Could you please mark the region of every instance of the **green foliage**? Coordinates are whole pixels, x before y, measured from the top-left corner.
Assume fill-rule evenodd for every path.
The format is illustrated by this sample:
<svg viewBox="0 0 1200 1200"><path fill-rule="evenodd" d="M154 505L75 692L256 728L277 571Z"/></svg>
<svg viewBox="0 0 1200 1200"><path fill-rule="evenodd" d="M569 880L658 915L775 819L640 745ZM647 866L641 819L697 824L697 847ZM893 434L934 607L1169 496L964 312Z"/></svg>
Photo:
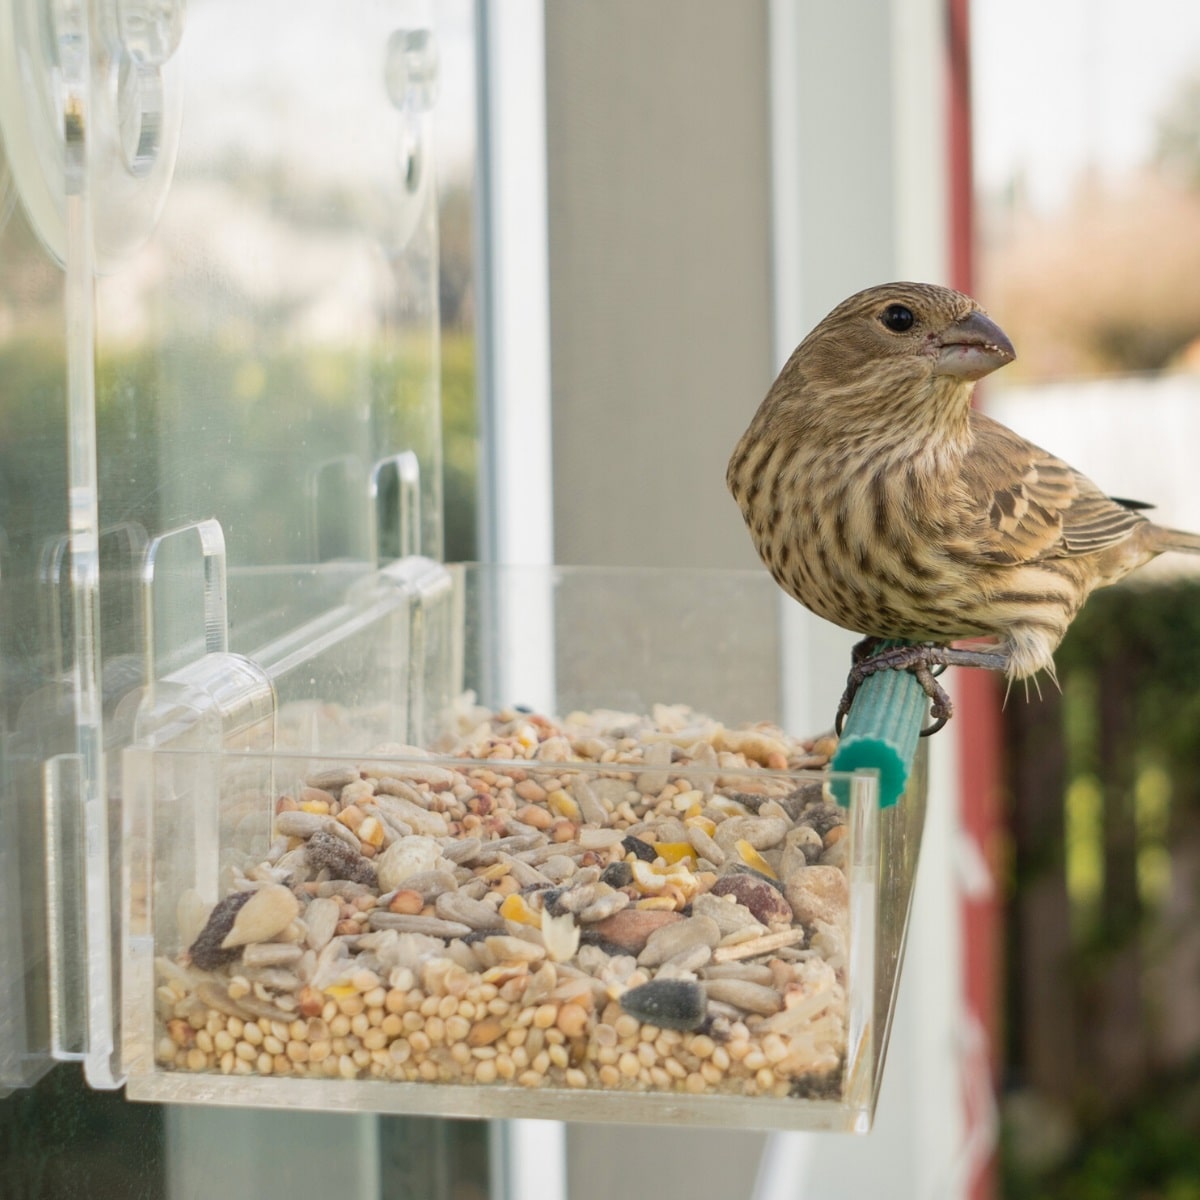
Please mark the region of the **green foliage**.
<svg viewBox="0 0 1200 1200"><path fill-rule="evenodd" d="M1063 690L1061 712L1065 762L1064 843L1056 849L1059 862L1042 860L1043 845L1024 848L1037 866L1018 877L1018 886L1048 897L1061 870L1070 899L1071 949L1063 962L1059 1001L1074 1010L1074 1045L1063 1052L1059 1096L1070 1096L1071 1153L1049 1170L1037 1166L1037 1140L1015 1122L1005 1128L1002 1154L1003 1194L1022 1200L1200 1200L1200 1057L1183 1063L1162 1045L1155 1028L1156 999L1164 987L1191 985L1187 957L1176 954L1181 900L1190 885L1185 877L1172 882L1173 854L1198 829L1200 806L1200 580L1184 579L1106 588L1088 600L1055 657ZM1126 1064L1120 1103L1105 1092L1113 1039L1124 1035L1145 1061L1143 1074ZM1126 1004L1114 999L1117 986L1136 989ZM1057 919L1042 903L1040 920ZM1022 1019L1036 1022L1040 1014L1032 1009ZM1170 893L1175 910L1163 906Z"/></svg>
<svg viewBox="0 0 1200 1200"><path fill-rule="evenodd" d="M460 331L445 338L441 355L441 428L429 419L431 346L418 336L365 355L361 350L273 343L270 334L215 340L180 336L150 352L107 348L97 359L96 423L101 526L108 530L138 526L152 533L214 514L225 525L230 566L268 566L365 553L362 472L379 447L413 448L430 462L436 437L442 438L444 458L442 487L423 479L427 501L441 491L447 558L476 558L476 483L478 455L473 337ZM36 578L38 558L67 533L66 366L60 339L12 341L0 348L0 509L4 514L0 550L5 576ZM23 607L6 615L19 630L35 621L36 591L22 588L17 599ZM358 463L356 480L337 476L341 461ZM321 509L313 547L313 505Z"/></svg>
<svg viewBox="0 0 1200 1200"><path fill-rule="evenodd" d="M1200 1200L1200 1064L1193 1064L1192 1069L1143 1097L1139 1103L1093 1128L1077 1146L1071 1157L1048 1174L1038 1175L1022 1167L1021 1147L1014 1144L1014 1131L1006 1127L1002 1136L1002 1194L1015 1200Z"/></svg>
<svg viewBox="0 0 1200 1200"><path fill-rule="evenodd" d="M1162 759L1190 777L1200 770L1200 672L1200 582L1190 579L1106 588L1091 597L1075 621L1056 656L1061 679L1094 677L1096 665L1118 652L1136 675L1136 702L1132 707L1136 739L1143 754Z"/></svg>
<svg viewBox="0 0 1200 1200"><path fill-rule="evenodd" d="M441 357L442 411L444 482L443 498L444 512L445 555L448 561L471 561L479 557L477 529L478 513L479 440L474 338L468 333L443 334Z"/></svg>

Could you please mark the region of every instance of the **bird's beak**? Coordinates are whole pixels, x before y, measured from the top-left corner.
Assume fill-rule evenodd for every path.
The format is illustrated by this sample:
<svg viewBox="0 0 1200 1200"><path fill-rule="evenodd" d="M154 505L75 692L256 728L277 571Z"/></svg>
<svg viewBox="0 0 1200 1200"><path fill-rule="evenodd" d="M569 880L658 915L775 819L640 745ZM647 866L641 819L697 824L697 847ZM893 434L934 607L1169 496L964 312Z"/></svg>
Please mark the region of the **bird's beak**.
<svg viewBox="0 0 1200 1200"><path fill-rule="evenodd" d="M951 376L966 381L975 381L1012 361L1017 356L1010 340L999 327L981 311L976 310L946 329L937 340L937 373Z"/></svg>

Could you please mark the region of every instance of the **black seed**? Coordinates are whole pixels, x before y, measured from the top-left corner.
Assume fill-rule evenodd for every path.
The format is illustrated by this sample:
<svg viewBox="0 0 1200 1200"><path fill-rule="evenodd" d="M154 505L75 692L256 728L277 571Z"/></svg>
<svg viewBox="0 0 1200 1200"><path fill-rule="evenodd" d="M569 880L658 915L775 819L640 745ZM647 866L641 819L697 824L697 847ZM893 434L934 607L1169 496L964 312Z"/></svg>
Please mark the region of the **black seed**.
<svg viewBox="0 0 1200 1200"><path fill-rule="evenodd" d="M189 949L189 954L194 965L203 970L212 970L239 957L242 947L223 949L221 945L233 926L236 914L254 893L248 891L231 893L216 904L204 928Z"/></svg>
<svg viewBox="0 0 1200 1200"><path fill-rule="evenodd" d="M627 991L619 998L622 1009L641 1020L662 1028L690 1031L700 1028L706 1019L706 999L703 987L694 981L682 980L660 980L656 979Z"/></svg>
<svg viewBox="0 0 1200 1200"><path fill-rule="evenodd" d="M620 861L608 866L601 875L600 881L616 889L625 887L632 883L633 875L631 863Z"/></svg>
<svg viewBox="0 0 1200 1200"><path fill-rule="evenodd" d="M657 853L650 844L635 836L629 835L622 839L622 847L627 853L631 852L642 861L653 862L657 857Z"/></svg>

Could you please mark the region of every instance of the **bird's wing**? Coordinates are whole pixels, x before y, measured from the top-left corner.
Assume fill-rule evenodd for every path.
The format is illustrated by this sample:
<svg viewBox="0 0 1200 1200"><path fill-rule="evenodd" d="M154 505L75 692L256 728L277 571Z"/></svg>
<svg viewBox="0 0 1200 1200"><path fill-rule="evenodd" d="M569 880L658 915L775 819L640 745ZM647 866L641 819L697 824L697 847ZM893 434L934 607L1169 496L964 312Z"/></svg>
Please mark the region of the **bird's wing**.
<svg viewBox="0 0 1200 1200"><path fill-rule="evenodd" d="M963 483L980 518L968 547L961 548L969 558L1000 564L1011 564L1094 553L1125 540L1146 518L1107 496L1088 479L1056 457L1030 443L990 418L972 413L974 445L963 467Z"/></svg>

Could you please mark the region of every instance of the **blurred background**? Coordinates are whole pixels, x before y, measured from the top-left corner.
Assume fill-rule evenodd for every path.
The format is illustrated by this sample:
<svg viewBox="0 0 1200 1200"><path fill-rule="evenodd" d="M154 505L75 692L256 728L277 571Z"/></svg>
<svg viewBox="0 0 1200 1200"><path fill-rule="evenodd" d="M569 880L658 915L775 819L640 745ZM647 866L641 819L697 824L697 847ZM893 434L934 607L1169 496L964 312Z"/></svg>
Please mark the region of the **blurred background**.
<svg viewBox="0 0 1200 1200"><path fill-rule="evenodd" d="M604 0L588 5L522 0L437 0L427 8L437 39L438 306L445 558L745 567L757 563L723 483L725 458L793 344L844 295L890 278L926 278L972 291L1014 340L1020 358L980 391L986 409L1076 465L1113 494L1155 502L1162 522L1200 530L1200 7L1188 0L868 0L838 7L809 0ZM0 1198L356 1195L421 1198L638 1196L857 1197L1193 1200L1200 1188L1200 587L1174 561L1093 599L1058 654L1060 688L1004 699L993 679L956 679L960 716L934 746L930 815L907 963L876 1129L869 1138L532 1125L501 1154L479 1123L141 1107L86 1088L74 1063L0 1099ZM12 448L46 408L61 404L61 276L30 243L8 242L0 278L0 489L18 512L44 465ZM797 732L827 726L850 640L798 612L788 614ZM336 276L341 244L319 236L330 212L352 219L364 195L351 172L331 185L322 214L298 211L286 255ZM210 363L213 428L232 428L257 396L294 383L260 378L235 356ZM192 196L198 247L244 218L262 164L243 156L216 170L238 205ZM330 346L323 371L304 381L317 411L335 411L355 362L351 331L317 325ZM99 378L107 435L120 437L121 329ZM5 656L19 662L30 592L9 592ZM223 56L191 49L187 72L253 68L254 55ZM0 230L19 203L0 162ZM259 487L287 479L288 459L265 458ZM10 671L0 682L14 711L27 683ZM280 327L295 317L280 297Z"/></svg>
<svg viewBox="0 0 1200 1200"><path fill-rule="evenodd" d="M1006 1196L1181 1197L1200 1195L1200 932L1200 694L1196 652L1200 594L1190 562L1177 557L1090 601L1057 656L1061 692L1048 686L1030 704L1015 696L1004 710L1003 995L998 1043L1001 1056L1001 1190ZM1194 529L1200 517L1195 451L1200 442L1200 321L1194 268L1200 259L1200 12L1188 4L1000 4L972 3L977 291L1019 347L1019 359L987 391L987 410L1078 466L1113 494L1152 500L1165 523Z"/></svg>

